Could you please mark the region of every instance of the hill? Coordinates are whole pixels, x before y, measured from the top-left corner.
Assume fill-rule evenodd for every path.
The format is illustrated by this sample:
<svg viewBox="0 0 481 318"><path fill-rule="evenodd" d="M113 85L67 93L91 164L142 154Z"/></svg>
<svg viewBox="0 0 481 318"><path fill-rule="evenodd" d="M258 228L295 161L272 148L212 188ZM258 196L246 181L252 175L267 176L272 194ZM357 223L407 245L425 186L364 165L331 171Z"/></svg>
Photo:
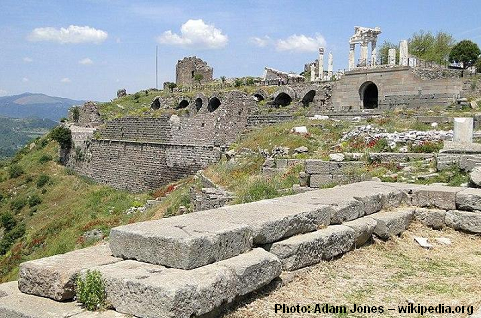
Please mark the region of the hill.
<svg viewBox="0 0 481 318"><path fill-rule="evenodd" d="M71 106L83 104L84 101L70 99L66 98L54 97L43 94L33 93L26 93L18 95L0 97L0 116L19 118L32 118L30 117L46 118L54 121L58 121L62 118L67 116L68 110Z"/></svg>

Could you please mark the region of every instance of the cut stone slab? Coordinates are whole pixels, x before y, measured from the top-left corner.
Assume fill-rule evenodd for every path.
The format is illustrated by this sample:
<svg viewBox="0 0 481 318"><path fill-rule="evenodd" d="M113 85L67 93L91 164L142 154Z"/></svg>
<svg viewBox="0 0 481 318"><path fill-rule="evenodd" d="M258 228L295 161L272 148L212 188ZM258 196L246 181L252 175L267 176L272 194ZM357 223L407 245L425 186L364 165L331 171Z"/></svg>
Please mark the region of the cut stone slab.
<svg viewBox="0 0 481 318"><path fill-rule="evenodd" d="M92 312L86 311L80 307L78 303L72 302L58 302L47 298L24 294L18 289L17 282L13 282L5 283L0 285L0 318L87 318L127 318L126 315L114 311Z"/></svg>
<svg viewBox="0 0 481 318"><path fill-rule="evenodd" d="M422 247L427 249L431 249L434 247L428 241L428 239L423 237L417 237L417 236L413 239Z"/></svg>
<svg viewBox="0 0 481 318"><path fill-rule="evenodd" d="M477 210L481 211L481 189L477 189L469 188L461 191L457 193L456 198L456 209L460 210L464 210L471 211Z"/></svg>
<svg viewBox="0 0 481 318"><path fill-rule="evenodd" d="M24 293L31 294L50 298L58 301L62 301L71 299L75 296L74 286L76 276L83 270L97 266L119 262L121 259L113 257L108 244L101 244L94 246L77 250L67 253L25 262L20 265L18 287Z"/></svg>
<svg viewBox="0 0 481 318"><path fill-rule="evenodd" d="M442 229L445 225L445 216L446 212L445 210L435 209L420 208L416 208L414 214L414 218L418 221L425 225L434 229Z"/></svg>
<svg viewBox="0 0 481 318"><path fill-rule="evenodd" d="M136 223L113 228L110 235L110 245L113 255L126 259L133 259L148 263L183 269L192 269L236 256L251 249L252 245L252 232L249 226L230 223L209 219L197 219L194 213L152 221Z"/></svg>
<svg viewBox="0 0 481 318"><path fill-rule="evenodd" d="M342 225L333 225L323 229L313 232L292 237L282 241L276 242L267 247L270 252L278 256L282 263L283 269L290 271L318 263L323 260L329 260L336 256L343 254L352 249L354 245L355 231L349 227Z"/></svg>
<svg viewBox="0 0 481 318"><path fill-rule="evenodd" d="M197 219L213 220L249 226L252 232L254 245L262 245L274 242L284 238L303 233L310 232L329 225L333 208L327 205L319 205L308 202L297 202L293 203L277 199L270 199L251 203L228 206L218 209L197 212L191 216Z"/></svg>
<svg viewBox="0 0 481 318"><path fill-rule="evenodd" d="M481 233L481 213L477 212L470 212L455 210L451 210L446 213L445 221L447 226L454 228L456 230L460 230L473 233Z"/></svg>
<svg viewBox="0 0 481 318"><path fill-rule="evenodd" d="M446 245L451 245L452 243L450 239L448 238L442 237L438 237L440 238L435 238L435 241L439 243L439 244Z"/></svg>
<svg viewBox="0 0 481 318"><path fill-rule="evenodd" d="M481 166L477 166L473 168L469 175L470 175L470 181L478 187L481 187Z"/></svg>
<svg viewBox="0 0 481 318"><path fill-rule="evenodd" d="M236 296L241 296L258 289L269 283L281 274L281 264L277 257L260 248L251 251L229 259L191 270L176 269L129 260L96 268L100 271L106 288L107 300L117 311L145 318L188 318L208 313L222 305L233 300Z"/></svg>
<svg viewBox="0 0 481 318"><path fill-rule="evenodd" d="M432 207L447 210L456 209L456 194L465 188L458 187L440 186L432 186L424 186L414 189L411 196L411 201L413 205L421 207Z"/></svg>
<svg viewBox="0 0 481 318"><path fill-rule="evenodd" d="M389 238L400 234L407 229L412 218L414 213L414 209L405 208L395 211L387 212L383 212L372 215L372 216L377 222L376 229L375 227L374 233L378 236L383 239L389 239Z"/></svg>
<svg viewBox="0 0 481 318"><path fill-rule="evenodd" d="M376 220L371 217L362 217L362 218L344 223L342 224L349 227L355 231L355 237L354 235L355 243L355 247L359 247L363 245L371 238L375 228L377 224Z"/></svg>

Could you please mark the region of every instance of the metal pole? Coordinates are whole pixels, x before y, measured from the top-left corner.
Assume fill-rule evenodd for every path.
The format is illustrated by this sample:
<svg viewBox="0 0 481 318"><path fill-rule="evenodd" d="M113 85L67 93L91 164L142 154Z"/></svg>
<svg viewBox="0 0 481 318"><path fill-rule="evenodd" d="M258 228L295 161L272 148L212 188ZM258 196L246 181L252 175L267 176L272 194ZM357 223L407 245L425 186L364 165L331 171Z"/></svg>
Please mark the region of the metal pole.
<svg viewBox="0 0 481 318"><path fill-rule="evenodd" d="M156 50L155 65L155 71L156 77L155 84L155 88L158 89L158 46L156 46Z"/></svg>

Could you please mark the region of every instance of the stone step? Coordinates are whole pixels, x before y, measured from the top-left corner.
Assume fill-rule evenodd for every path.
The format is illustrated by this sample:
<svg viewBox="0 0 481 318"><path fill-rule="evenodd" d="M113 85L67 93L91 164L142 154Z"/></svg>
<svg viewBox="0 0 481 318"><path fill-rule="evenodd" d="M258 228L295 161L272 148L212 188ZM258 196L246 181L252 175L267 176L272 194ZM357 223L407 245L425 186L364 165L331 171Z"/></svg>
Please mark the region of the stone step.
<svg viewBox="0 0 481 318"><path fill-rule="evenodd" d="M434 229L439 229L443 228L446 224L445 223L445 219L446 211L444 210L438 209L416 208L414 214L414 219L425 225Z"/></svg>
<svg viewBox="0 0 481 318"><path fill-rule="evenodd" d="M454 228L455 230L459 230L477 234L481 232L481 212L477 211L478 212L470 212L455 210L450 211L446 212L445 221L447 226Z"/></svg>
<svg viewBox="0 0 481 318"><path fill-rule="evenodd" d="M188 318L208 313L239 296L243 296L268 284L281 274L281 264L276 256L260 248L256 248L251 251L229 259L191 270L187 270L171 268L129 260L96 268L100 271L106 288L107 300L114 307L116 311L145 318Z"/></svg>
<svg viewBox="0 0 481 318"><path fill-rule="evenodd" d="M323 260L329 260L350 250L354 247L355 236L355 232L352 228L342 225L332 225L314 232L295 236L272 244L266 247L269 251L279 257L282 263L283 269L290 271L298 269L318 263Z"/></svg>
<svg viewBox="0 0 481 318"><path fill-rule="evenodd" d="M90 312L83 309L75 302L59 302L46 298L22 293L18 288L17 282L10 282L8 283L0 284L0 318L127 318L128 316L111 310L100 312Z"/></svg>
<svg viewBox="0 0 481 318"><path fill-rule="evenodd" d="M414 213L414 208L402 208L395 211L383 212L377 213L372 215L372 218L376 220L377 223L374 232L376 235L383 239L388 239L392 237L400 234L406 230L409 224L413 217Z"/></svg>
<svg viewBox="0 0 481 318"><path fill-rule="evenodd" d="M71 299L75 296L74 286L76 276L83 270L96 266L109 264L121 261L121 259L113 257L107 242L99 245L77 250L67 253L21 263L19 271L19 289L24 293L47 297L58 301L62 301Z"/></svg>
<svg viewBox="0 0 481 318"><path fill-rule="evenodd" d="M460 210L474 211L476 210L481 211L481 189L468 188L457 193L456 196L456 208Z"/></svg>
<svg viewBox="0 0 481 318"><path fill-rule="evenodd" d="M355 231L354 239L355 247L359 247L363 245L371 239L372 235L377 224L377 221L373 218L369 216L367 216L351 221L342 224L349 227Z"/></svg>
<svg viewBox="0 0 481 318"><path fill-rule="evenodd" d="M467 188L435 185L423 185L399 183L385 183L404 192L408 197L408 205L420 207L436 208L445 210L456 209L456 197L458 193L466 189Z"/></svg>

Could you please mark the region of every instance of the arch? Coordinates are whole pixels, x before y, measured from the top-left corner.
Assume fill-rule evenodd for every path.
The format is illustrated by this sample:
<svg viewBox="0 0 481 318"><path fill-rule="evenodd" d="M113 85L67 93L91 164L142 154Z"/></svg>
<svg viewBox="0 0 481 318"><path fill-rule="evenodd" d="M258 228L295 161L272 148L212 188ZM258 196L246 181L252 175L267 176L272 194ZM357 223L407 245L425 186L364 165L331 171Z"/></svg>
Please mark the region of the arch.
<svg viewBox="0 0 481 318"><path fill-rule="evenodd" d="M151 103L151 109L156 110L160 109L161 105L160 101L160 97L158 96L154 98Z"/></svg>
<svg viewBox="0 0 481 318"><path fill-rule="evenodd" d="M221 104L220 100L216 97L211 97L209 100L208 106L207 108L209 112L212 112L216 110Z"/></svg>
<svg viewBox="0 0 481 318"><path fill-rule="evenodd" d="M264 96L263 96L260 94L257 93L253 95L255 101L258 102L265 100Z"/></svg>
<svg viewBox="0 0 481 318"><path fill-rule="evenodd" d="M301 101L305 108L309 106L309 103L313 102L314 98L316 94L316 91L314 90L309 90L304 96Z"/></svg>
<svg viewBox="0 0 481 318"><path fill-rule="evenodd" d="M198 111L202 108L203 104L202 98L198 97L197 99L196 97L195 104L195 109Z"/></svg>
<svg viewBox="0 0 481 318"><path fill-rule="evenodd" d="M187 99L182 99L179 103L177 107L175 108L177 109L181 109L185 108L189 105L189 101L185 100Z"/></svg>
<svg viewBox="0 0 481 318"><path fill-rule="evenodd" d="M361 85L359 90L360 100L362 104L362 108L367 109L373 109L378 108L378 87L373 82L369 81L367 82L366 82Z"/></svg>
<svg viewBox="0 0 481 318"><path fill-rule="evenodd" d="M292 97L288 94L284 92L280 92L275 98L274 100L274 104L278 106L285 106L289 105L292 101Z"/></svg>

